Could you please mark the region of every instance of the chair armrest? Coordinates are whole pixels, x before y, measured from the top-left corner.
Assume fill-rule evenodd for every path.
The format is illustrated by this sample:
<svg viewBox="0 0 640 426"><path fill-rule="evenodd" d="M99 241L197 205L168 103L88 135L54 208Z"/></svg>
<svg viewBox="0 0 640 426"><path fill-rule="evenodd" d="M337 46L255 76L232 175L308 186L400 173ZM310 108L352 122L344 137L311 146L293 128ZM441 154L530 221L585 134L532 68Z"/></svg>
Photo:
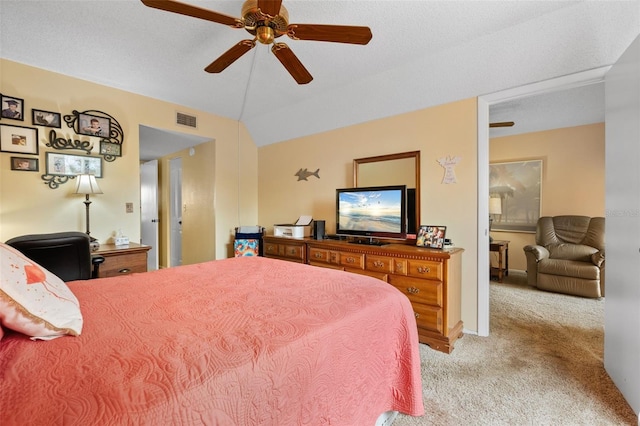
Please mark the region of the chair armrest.
<svg viewBox="0 0 640 426"><path fill-rule="evenodd" d="M526 255L530 253L535 258L536 262L538 262L543 259L545 259L549 257L549 252L545 247L537 245L528 245L522 248L524 249L525 255Z"/></svg>
<svg viewBox="0 0 640 426"><path fill-rule="evenodd" d="M97 278L99 274L99 266L103 263L104 263L105 259L103 256L99 255L92 255L91 258L93 269L91 278Z"/></svg>
<svg viewBox="0 0 640 426"><path fill-rule="evenodd" d="M602 267L605 261L605 250L601 250L591 255L591 260L593 264L599 267Z"/></svg>

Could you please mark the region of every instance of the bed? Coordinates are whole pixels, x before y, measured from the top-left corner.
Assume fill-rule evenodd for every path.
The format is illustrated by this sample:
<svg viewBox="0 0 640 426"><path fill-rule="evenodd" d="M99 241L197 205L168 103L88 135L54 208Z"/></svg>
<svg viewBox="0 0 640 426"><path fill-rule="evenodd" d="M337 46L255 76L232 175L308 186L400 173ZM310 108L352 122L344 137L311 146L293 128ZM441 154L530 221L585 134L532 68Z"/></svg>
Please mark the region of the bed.
<svg viewBox="0 0 640 426"><path fill-rule="evenodd" d="M68 288L81 308L81 330L70 331L59 325L62 335L43 342L7 328L7 314L0 344L0 424L6 425L102 424L269 425L374 425L382 413L395 411L419 417L424 414L416 322L408 299L392 286L370 277L260 257L239 257L119 277L68 282Z"/></svg>

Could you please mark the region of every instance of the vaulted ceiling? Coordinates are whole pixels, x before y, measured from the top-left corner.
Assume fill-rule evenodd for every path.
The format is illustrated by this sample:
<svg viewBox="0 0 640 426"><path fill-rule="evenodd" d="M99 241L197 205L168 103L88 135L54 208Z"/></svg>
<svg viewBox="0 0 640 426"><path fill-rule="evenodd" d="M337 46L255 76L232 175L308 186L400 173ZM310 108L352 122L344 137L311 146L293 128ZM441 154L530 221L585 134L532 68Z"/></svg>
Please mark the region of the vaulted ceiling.
<svg viewBox="0 0 640 426"><path fill-rule="evenodd" d="M45 1L1 0L0 5L0 57L242 121L259 147L264 145L519 86L612 64L640 32L640 7L638 1L458 1L283 0L291 23L305 23L370 26L374 38L366 46L282 38L314 77L310 84L298 85L267 47L259 44L219 74L208 74L203 69L238 41L252 37L244 30L147 7L139 0L99 1ZM587 108L585 98L603 99L602 87L597 85L550 99L559 109L540 107L541 99L494 107L490 119L499 121L512 120L527 128L536 127L525 122L551 115L555 120L553 126L575 125L575 120L598 120L604 112ZM243 1L183 1L238 18Z"/></svg>

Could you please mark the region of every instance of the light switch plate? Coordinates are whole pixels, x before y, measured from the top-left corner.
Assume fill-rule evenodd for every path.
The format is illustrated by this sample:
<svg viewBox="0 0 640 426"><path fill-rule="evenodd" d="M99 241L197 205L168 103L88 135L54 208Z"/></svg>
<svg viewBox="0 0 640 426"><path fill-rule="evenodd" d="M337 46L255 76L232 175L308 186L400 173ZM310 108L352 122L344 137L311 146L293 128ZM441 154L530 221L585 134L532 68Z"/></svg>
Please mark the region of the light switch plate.
<svg viewBox="0 0 640 426"><path fill-rule="evenodd" d="M126 213L133 213L133 203L129 202L127 202L126 205Z"/></svg>

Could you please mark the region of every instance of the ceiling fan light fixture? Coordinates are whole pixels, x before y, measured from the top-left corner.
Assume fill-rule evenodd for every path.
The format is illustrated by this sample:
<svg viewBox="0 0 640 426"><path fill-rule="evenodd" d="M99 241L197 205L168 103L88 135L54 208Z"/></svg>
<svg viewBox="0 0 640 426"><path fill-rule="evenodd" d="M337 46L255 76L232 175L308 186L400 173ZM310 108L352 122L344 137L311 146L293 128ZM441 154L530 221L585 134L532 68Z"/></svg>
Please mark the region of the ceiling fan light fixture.
<svg viewBox="0 0 640 426"><path fill-rule="evenodd" d="M265 25L257 27L256 36L257 40L261 43L267 45L273 43L275 36L273 29L270 27Z"/></svg>

